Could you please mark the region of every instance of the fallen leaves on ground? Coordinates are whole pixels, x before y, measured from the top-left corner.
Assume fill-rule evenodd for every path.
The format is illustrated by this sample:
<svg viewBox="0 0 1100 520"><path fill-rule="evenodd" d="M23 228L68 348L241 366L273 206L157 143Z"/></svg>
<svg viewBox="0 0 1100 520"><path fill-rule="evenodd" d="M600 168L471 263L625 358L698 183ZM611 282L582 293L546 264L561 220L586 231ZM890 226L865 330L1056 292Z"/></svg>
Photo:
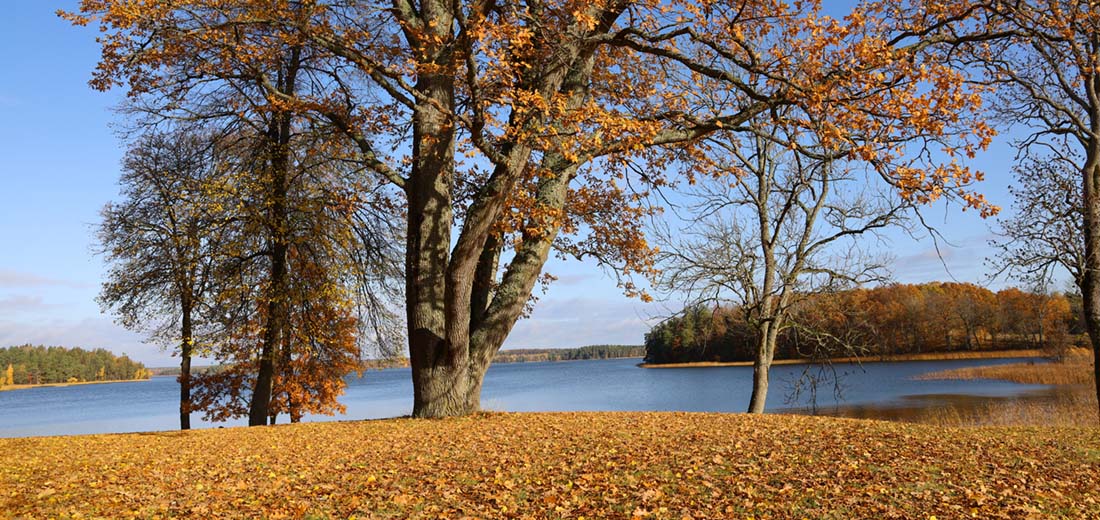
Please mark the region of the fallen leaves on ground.
<svg viewBox="0 0 1100 520"><path fill-rule="evenodd" d="M658 519L782 518L1100 518L1100 428L942 428L910 424L800 416L675 413L496 413L446 420L402 419L173 432L0 440L0 517L27 518L489 518L651 518Z"/></svg>

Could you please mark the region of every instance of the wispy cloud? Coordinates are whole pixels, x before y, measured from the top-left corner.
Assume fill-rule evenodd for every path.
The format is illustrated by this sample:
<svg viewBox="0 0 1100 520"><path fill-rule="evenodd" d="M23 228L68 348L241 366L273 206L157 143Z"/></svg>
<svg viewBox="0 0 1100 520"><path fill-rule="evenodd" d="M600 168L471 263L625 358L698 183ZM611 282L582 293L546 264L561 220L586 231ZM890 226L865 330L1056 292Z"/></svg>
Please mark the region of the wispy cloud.
<svg viewBox="0 0 1100 520"><path fill-rule="evenodd" d="M105 317L95 317L76 320L58 319L34 322L27 322L8 320L0 320L0 347L25 344L54 345L89 349L103 348L118 354L125 354L137 361L142 362L149 366L170 366L176 363L169 353L165 352L158 346L145 343L142 335L126 330Z"/></svg>
<svg viewBox="0 0 1100 520"><path fill-rule="evenodd" d="M42 297L38 296L24 295L19 294L0 297L0 312L7 314L19 312L33 312L51 309L58 307L56 304L49 304L44 301Z"/></svg>
<svg viewBox="0 0 1100 520"><path fill-rule="evenodd" d="M625 299L565 298L552 300L548 299L538 303L531 318L518 321L506 343L506 348L543 347L574 347L597 344L640 344L649 328L648 315L642 303Z"/></svg>
<svg viewBox="0 0 1100 520"><path fill-rule="evenodd" d="M23 103L21 99L17 97L8 94L0 93L0 108L15 108L21 106Z"/></svg>
<svg viewBox="0 0 1100 520"><path fill-rule="evenodd" d="M554 282L554 285L569 286L582 285L580 284L590 283L595 276L588 274L575 273L577 274L566 274L557 276Z"/></svg>
<svg viewBox="0 0 1100 520"><path fill-rule="evenodd" d="M7 269L0 269L0 288L28 288L53 287L86 288L93 287L95 284L42 276L37 274Z"/></svg>
<svg viewBox="0 0 1100 520"><path fill-rule="evenodd" d="M894 258L891 268L894 279L904 283L919 283L935 281L954 281L980 283L986 282L986 270L984 252L965 247L954 247L941 244L938 251L933 245L919 252Z"/></svg>

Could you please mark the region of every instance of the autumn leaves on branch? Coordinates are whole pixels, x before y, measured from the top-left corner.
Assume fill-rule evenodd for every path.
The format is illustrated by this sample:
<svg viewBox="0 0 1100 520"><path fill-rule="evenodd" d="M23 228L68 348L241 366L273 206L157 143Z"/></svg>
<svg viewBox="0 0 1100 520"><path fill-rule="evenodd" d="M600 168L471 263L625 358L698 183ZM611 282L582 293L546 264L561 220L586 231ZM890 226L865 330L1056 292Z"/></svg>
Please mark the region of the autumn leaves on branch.
<svg viewBox="0 0 1100 520"><path fill-rule="evenodd" d="M103 54L91 84L98 89L124 87L143 120L172 125L195 122L256 141L258 171L246 175L264 180L266 229L255 231L271 245L289 244L284 204L309 157L347 165L371 181L340 185L329 193L350 194L357 205L404 221L406 331L413 374L414 416L437 417L477 411L484 372L527 305L550 253L592 259L619 272L626 293L648 297L631 279L655 273L655 249L645 239L643 223L654 211L652 192L703 176L738 175L718 167L714 158L723 153L703 138L751 133L784 137L775 144L809 157L864 165L899 198L918 203L949 196L987 215L997 210L969 187L982 176L966 167L965 159L989 144L993 131L981 118L980 87L946 58L959 46L995 37L990 11L963 1L862 2L842 18L828 16L819 1L730 0L497 2L492 0L442 1L187 0L141 3L118 0L83 0L79 12L62 14L74 23L98 25ZM294 343L292 310L275 295L290 290L278 246L268 259L266 314L257 312L258 344L248 344L245 358L261 360L250 409L253 424L265 412L267 380L290 361L279 359L277 344Z"/></svg>

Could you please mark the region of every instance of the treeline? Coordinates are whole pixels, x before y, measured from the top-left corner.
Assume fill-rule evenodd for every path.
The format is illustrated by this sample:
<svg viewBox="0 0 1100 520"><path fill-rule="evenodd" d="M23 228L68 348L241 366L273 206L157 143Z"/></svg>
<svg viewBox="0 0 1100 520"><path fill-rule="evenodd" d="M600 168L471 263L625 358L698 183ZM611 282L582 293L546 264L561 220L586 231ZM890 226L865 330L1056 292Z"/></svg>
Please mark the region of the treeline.
<svg viewBox="0 0 1100 520"><path fill-rule="evenodd" d="M793 359L854 354L877 356L909 353L1040 348L1056 354L1068 347L1074 334L1081 334L1080 299L1062 294L1041 294L1010 288L996 292L968 283L928 283L919 285L897 284L867 289L863 288L814 296L792 310L792 320L780 335L775 359ZM675 363L701 361L747 361L753 359L757 340L746 318L745 309L734 307L710 308L696 305L654 327L645 337L646 363Z"/></svg>
<svg viewBox="0 0 1100 520"><path fill-rule="evenodd" d="M497 352L493 360L494 363L513 363L602 359L643 357L647 354L645 346L637 345L592 345L576 348L535 348L502 350ZM380 359L374 359L364 360L361 366L365 370L375 370L379 369L409 367L410 363L407 357L402 356Z"/></svg>
<svg viewBox="0 0 1100 520"><path fill-rule="evenodd" d="M632 345L592 345L576 348L554 348L502 350L497 352L493 362L499 363L556 361L603 359L638 357L645 357L646 350L644 346Z"/></svg>
<svg viewBox="0 0 1100 520"><path fill-rule="evenodd" d="M181 367L151 367L147 369L151 377L152 376L179 376L181 373ZM206 366L190 367L190 373L197 375L201 375L213 372L219 369L219 365L210 365Z"/></svg>
<svg viewBox="0 0 1100 520"><path fill-rule="evenodd" d="M143 364L133 361L124 355L118 356L102 348L89 351L79 348L69 348L58 346L43 346L24 345L0 349L0 385L25 384L40 384L148 379L150 374Z"/></svg>

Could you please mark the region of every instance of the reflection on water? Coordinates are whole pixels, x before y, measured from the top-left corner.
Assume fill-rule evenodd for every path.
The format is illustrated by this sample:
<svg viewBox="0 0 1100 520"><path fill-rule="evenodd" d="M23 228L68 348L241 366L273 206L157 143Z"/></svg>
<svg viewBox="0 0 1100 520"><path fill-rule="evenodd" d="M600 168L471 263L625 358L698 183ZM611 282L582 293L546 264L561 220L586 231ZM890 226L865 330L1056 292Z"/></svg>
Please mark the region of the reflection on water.
<svg viewBox="0 0 1100 520"><path fill-rule="evenodd" d="M499 364L489 367L482 395L483 408L494 411L672 411L745 412L751 390L752 367L725 367L646 369L637 367L638 358L584 361ZM925 411L942 410L944 406L972 407L1007 399L1045 399L1059 391L1046 386L983 380L921 381L914 377L928 372L973 366L1022 362L1018 359L845 363L823 368L798 365L774 366L767 411L811 413L815 411L837 416L912 419ZM178 385L173 377L160 377L144 382L45 388L0 392L0 437L167 430L178 428ZM399 416L411 413L412 393L410 370L403 368L367 372L364 377L349 379L346 394L340 398L348 412L340 416L306 416L305 421L350 420ZM242 425L244 420L216 423L203 422L198 412L191 418L194 428ZM803 384L810 380L819 382L816 387Z"/></svg>

